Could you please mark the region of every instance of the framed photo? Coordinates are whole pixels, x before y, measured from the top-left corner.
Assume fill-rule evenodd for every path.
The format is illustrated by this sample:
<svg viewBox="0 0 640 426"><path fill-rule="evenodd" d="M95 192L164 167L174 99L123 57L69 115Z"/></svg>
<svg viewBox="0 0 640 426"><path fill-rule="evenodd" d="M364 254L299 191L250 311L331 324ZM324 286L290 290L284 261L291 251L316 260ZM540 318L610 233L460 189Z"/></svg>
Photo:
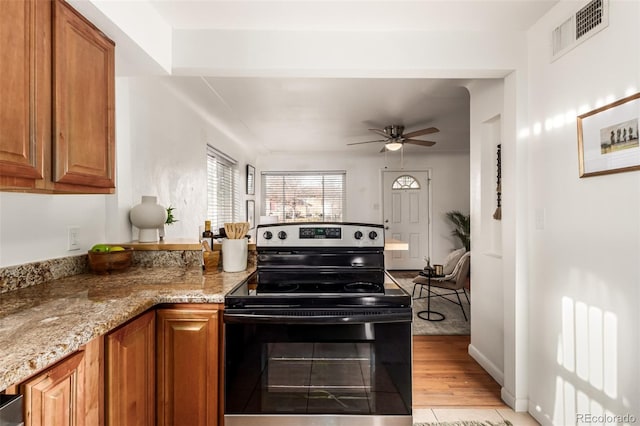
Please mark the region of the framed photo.
<svg viewBox="0 0 640 426"><path fill-rule="evenodd" d="M246 221L249 222L249 229L254 229L255 227L255 201L253 200L247 200L246 203Z"/></svg>
<svg viewBox="0 0 640 426"><path fill-rule="evenodd" d="M638 93L578 116L577 120L579 164L579 177L587 177L636 170L640 170L639 122L640 118L640 93Z"/></svg>
<svg viewBox="0 0 640 426"><path fill-rule="evenodd" d="M247 163L247 178L246 193L249 195L254 195L255 193L255 168Z"/></svg>

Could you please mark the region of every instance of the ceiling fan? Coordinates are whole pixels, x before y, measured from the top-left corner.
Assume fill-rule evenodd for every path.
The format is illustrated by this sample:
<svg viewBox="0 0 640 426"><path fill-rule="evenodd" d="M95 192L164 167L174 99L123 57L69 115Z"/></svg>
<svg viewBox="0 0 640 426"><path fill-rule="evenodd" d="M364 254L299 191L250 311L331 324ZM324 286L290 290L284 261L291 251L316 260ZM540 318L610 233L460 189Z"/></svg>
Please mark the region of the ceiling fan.
<svg viewBox="0 0 640 426"><path fill-rule="evenodd" d="M439 132L439 128L431 127L403 134L404 129L404 125L390 125L380 129L368 129L371 131L385 138L383 139L351 143L346 145L354 145L379 142L386 142L380 152L391 151L396 151L403 147L404 144L410 144L428 147L433 145L437 142L413 139L415 137Z"/></svg>

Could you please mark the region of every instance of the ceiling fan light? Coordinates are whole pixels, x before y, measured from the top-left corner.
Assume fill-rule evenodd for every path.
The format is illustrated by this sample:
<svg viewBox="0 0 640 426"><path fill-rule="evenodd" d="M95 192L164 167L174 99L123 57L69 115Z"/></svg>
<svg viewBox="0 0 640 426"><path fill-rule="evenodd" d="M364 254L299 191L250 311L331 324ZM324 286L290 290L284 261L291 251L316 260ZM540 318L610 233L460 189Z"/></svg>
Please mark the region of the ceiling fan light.
<svg viewBox="0 0 640 426"><path fill-rule="evenodd" d="M402 146L402 144L398 142L390 142L385 145L386 149L390 150L391 151L395 151L399 150Z"/></svg>

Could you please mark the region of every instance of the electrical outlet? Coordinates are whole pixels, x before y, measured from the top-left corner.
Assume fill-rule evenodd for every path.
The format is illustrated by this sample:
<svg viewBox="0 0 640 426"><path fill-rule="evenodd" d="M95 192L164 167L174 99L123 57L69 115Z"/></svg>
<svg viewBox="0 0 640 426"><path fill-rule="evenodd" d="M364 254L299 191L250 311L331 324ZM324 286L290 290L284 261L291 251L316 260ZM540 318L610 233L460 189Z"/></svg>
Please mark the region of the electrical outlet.
<svg viewBox="0 0 640 426"><path fill-rule="evenodd" d="M68 227L68 248L67 248L69 251L78 250L80 249L80 228L78 227Z"/></svg>

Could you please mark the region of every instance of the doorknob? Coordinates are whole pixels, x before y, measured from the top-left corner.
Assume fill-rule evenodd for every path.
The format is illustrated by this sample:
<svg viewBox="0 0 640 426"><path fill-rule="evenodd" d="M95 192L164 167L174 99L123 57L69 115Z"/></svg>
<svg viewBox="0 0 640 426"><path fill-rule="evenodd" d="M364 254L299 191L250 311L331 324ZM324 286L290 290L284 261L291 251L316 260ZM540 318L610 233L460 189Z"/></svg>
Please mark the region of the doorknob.
<svg viewBox="0 0 640 426"><path fill-rule="evenodd" d="M390 228L387 226L385 226L385 230L388 230Z"/></svg>
<svg viewBox="0 0 640 426"><path fill-rule="evenodd" d="M385 219L385 223L388 223L390 221L387 219Z"/></svg>

